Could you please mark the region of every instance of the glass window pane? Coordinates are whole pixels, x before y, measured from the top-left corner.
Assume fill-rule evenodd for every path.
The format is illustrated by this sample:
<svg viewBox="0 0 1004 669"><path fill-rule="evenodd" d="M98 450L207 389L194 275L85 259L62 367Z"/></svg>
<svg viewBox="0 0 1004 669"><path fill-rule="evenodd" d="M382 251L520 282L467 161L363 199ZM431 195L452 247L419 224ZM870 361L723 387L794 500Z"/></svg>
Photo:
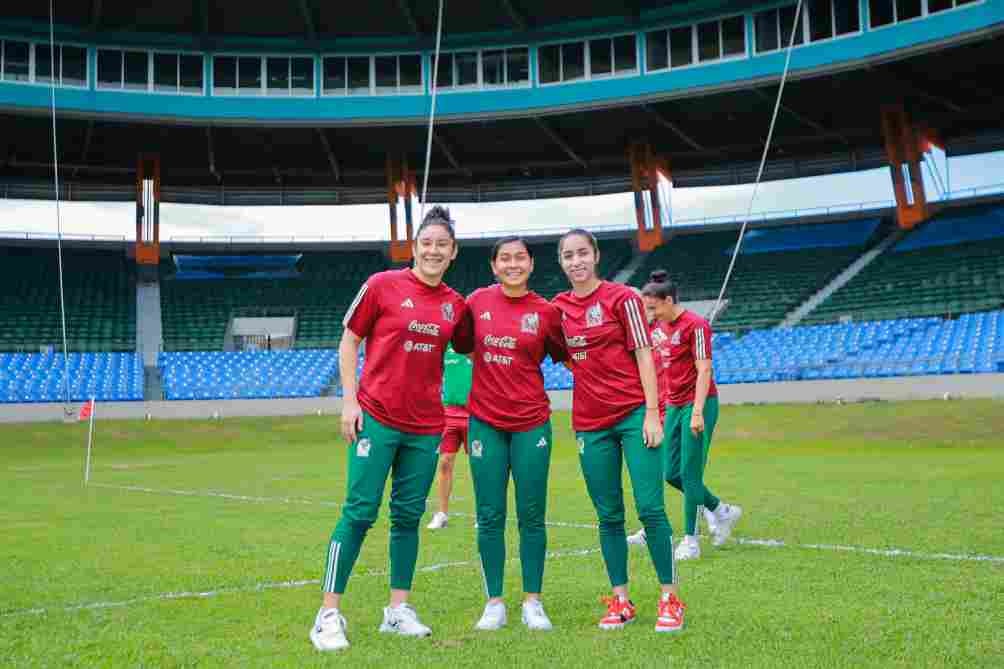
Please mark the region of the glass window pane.
<svg viewBox="0 0 1004 669"><path fill-rule="evenodd" d="M422 84L421 69L421 56L417 54L412 55L403 55L399 57L400 83L401 87L413 87L420 88Z"/></svg>
<svg viewBox="0 0 1004 669"><path fill-rule="evenodd" d="M297 57L291 59L291 83L292 93L299 95L312 95L314 92L314 62L313 58Z"/></svg>
<svg viewBox="0 0 1004 669"><path fill-rule="evenodd" d="M153 53L154 63L154 90L177 91L178 67L178 56L175 54Z"/></svg>
<svg viewBox="0 0 1004 669"><path fill-rule="evenodd" d="M562 64L562 81L570 81L582 79L585 75L585 42L561 44Z"/></svg>
<svg viewBox="0 0 1004 669"><path fill-rule="evenodd" d="M928 0L928 12L933 13L943 11L952 7L953 5L952 0Z"/></svg>
<svg viewBox="0 0 1004 669"><path fill-rule="evenodd" d="M346 84L346 65L345 58L339 57L326 57L323 61L323 86L325 94L336 93L340 94L345 92Z"/></svg>
<svg viewBox="0 0 1004 669"><path fill-rule="evenodd" d="M715 21L698 24L698 38L699 60L703 62L720 58L720 46L719 23Z"/></svg>
<svg viewBox="0 0 1004 669"><path fill-rule="evenodd" d="M869 0L869 6L870 26L877 27L887 25L893 22L893 0Z"/></svg>
<svg viewBox="0 0 1004 669"><path fill-rule="evenodd" d="M98 50L98 86L105 86L120 87L122 79L122 54L120 51Z"/></svg>
<svg viewBox="0 0 1004 669"><path fill-rule="evenodd" d="M840 35L857 32L860 28L859 11L859 5L855 2L836 2L834 5L836 34Z"/></svg>
<svg viewBox="0 0 1004 669"><path fill-rule="evenodd" d="M124 70L125 88L137 90L146 90L149 77L149 69L148 54L145 52L129 51L124 51Z"/></svg>
<svg viewBox="0 0 1004 669"><path fill-rule="evenodd" d="M637 54L636 39L634 35L625 35L614 38L614 56L615 66L614 68L616 72L624 72L635 71L637 68Z"/></svg>
<svg viewBox="0 0 1004 669"><path fill-rule="evenodd" d="M261 93L262 73L261 58L257 57L238 57L238 90L243 94L256 95Z"/></svg>
<svg viewBox="0 0 1004 669"><path fill-rule="evenodd" d="M896 0L896 16L897 22L919 17L921 14L921 0Z"/></svg>
<svg viewBox="0 0 1004 669"><path fill-rule="evenodd" d="M506 54L507 62L507 80L510 85L519 85L528 83L530 79L529 74L529 48L514 49L507 50Z"/></svg>
<svg viewBox="0 0 1004 669"><path fill-rule="evenodd" d="M62 83L65 85L80 85L82 86L87 84L87 53L85 48L72 46L61 46L62 56Z"/></svg>
<svg viewBox="0 0 1004 669"><path fill-rule="evenodd" d="M180 55L180 86L183 91L201 93L203 90L203 57L199 55Z"/></svg>
<svg viewBox="0 0 1004 669"><path fill-rule="evenodd" d="M4 41L3 45L4 49L4 78L8 80L23 81L29 81L29 43L16 41Z"/></svg>
<svg viewBox="0 0 1004 669"><path fill-rule="evenodd" d="M482 57L483 77L483 81L486 86L505 86L505 52L502 50L483 51Z"/></svg>
<svg viewBox="0 0 1004 669"><path fill-rule="evenodd" d="M693 62L692 35L692 26L685 26L683 27L673 28L670 32L670 57L671 67L678 67L688 65Z"/></svg>
<svg viewBox="0 0 1004 669"><path fill-rule="evenodd" d="M351 57L347 59L348 77L348 86L350 94L360 94L365 95L370 93L370 61L369 57Z"/></svg>
<svg viewBox="0 0 1004 669"><path fill-rule="evenodd" d="M397 85L397 60L396 56L376 56L374 60L375 78L376 87L384 89L392 89L396 91Z"/></svg>
<svg viewBox="0 0 1004 669"><path fill-rule="evenodd" d="M723 54L727 56L745 55L745 25L743 17L737 16L722 21L723 49Z"/></svg>
<svg viewBox="0 0 1004 669"><path fill-rule="evenodd" d="M472 86L478 84L478 56L477 52L463 52L454 54L457 83L458 86Z"/></svg>
<svg viewBox="0 0 1004 669"><path fill-rule="evenodd" d="M559 81L560 46L556 45L548 45L538 49L539 69L539 78L541 84L552 83Z"/></svg>
<svg viewBox="0 0 1004 669"><path fill-rule="evenodd" d="M668 32L664 30L650 32L646 34L646 67L647 71L652 71L664 69L668 67Z"/></svg>
<svg viewBox="0 0 1004 669"><path fill-rule="evenodd" d="M52 71L52 52L48 44L35 44L35 81L49 83L52 79L51 75ZM58 46L56 54L57 61L59 56ZM58 61L55 67L59 68Z"/></svg>
<svg viewBox="0 0 1004 669"><path fill-rule="evenodd" d="M237 83L236 77L237 65L235 57L223 56L218 56L213 58L213 83L214 89L235 90Z"/></svg>
<svg viewBox="0 0 1004 669"><path fill-rule="evenodd" d="M590 68L591 76L596 77L609 76L613 72L612 63L612 43L609 38L593 40L589 41L590 56Z"/></svg>
<svg viewBox="0 0 1004 669"><path fill-rule="evenodd" d="M830 0L810 0L809 7L809 13L810 35L811 41L817 41L831 38L833 35L833 18L831 14L831 7Z"/></svg>
<svg viewBox="0 0 1004 669"><path fill-rule="evenodd" d="M785 49L791 41L791 35L792 27L796 26L795 38L793 44L800 45L804 43L804 24L801 13L797 22L795 20L795 14L796 6L791 6L780 9L780 32L781 34L780 47Z"/></svg>
<svg viewBox="0 0 1004 669"><path fill-rule="evenodd" d="M434 83L437 88L450 88L454 86L453 73L453 54L443 54L441 53L439 57L436 79ZM433 56L432 62L434 63L435 57Z"/></svg>
<svg viewBox="0 0 1004 669"><path fill-rule="evenodd" d="M778 41L777 10L770 10L757 13L755 16L755 29L756 51L758 53L768 52L778 49Z"/></svg>
<svg viewBox="0 0 1004 669"><path fill-rule="evenodd" d="M268 57L266 60L266 85L269 95L289 95L289 59L282 57Z"/></svg>

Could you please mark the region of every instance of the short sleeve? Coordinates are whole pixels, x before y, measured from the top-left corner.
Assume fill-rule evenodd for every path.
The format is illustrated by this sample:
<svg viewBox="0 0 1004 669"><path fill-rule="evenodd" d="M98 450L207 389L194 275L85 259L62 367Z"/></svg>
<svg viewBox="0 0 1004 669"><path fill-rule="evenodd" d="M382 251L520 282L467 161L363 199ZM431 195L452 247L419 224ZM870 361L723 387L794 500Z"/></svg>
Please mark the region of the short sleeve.
<svg viewBox="0 0 1004 669"><path fill-rule="evenodd" d="M549 316L547 323L547 328L545 334L545 349L547 353L554 362L559 363L568 359L568 354L561 325L561 315L558 309L552 308L547 311Z"/></svg>
<svg viewBox="0 0 1004 669"><path fill-rule="evenodd" d="M461 354L468 354L472 352L474 348L474 326L469 303L461 302L460 316L452 334L451 340L454 350Z"/></svg>
<svg viewBox="0 0 1004 669"><path fill-rule="evenodd" d="M696 325L692 331L692 335L693 357L695 361L702 360L710 360L712 357L711 345L712 333L709 323L703 322Z"/></svg>
<svg viewBox="0 0 1004 669"><path fill-rule="evenodd" d="M380 312L378 282L372 276L367 282L363 284L346 312L342 325L364 340L370 334Z"/></svg>
<svg viewBox="0 0 1004 669"><path fill-rule="evenodd" d="M632 351L640 348L651 347L651 340L642 302L637 296L632 293L623 299L615 311L617 317L621 322L626 334L626 341L627 349Z"/></svg>

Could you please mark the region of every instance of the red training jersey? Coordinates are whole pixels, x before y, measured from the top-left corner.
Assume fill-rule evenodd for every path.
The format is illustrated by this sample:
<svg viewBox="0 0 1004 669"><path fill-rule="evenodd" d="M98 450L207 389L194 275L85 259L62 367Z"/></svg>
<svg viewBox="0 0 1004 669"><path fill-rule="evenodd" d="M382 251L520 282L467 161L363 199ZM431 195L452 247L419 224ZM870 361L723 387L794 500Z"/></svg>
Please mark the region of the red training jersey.
<svg viewBox="0 0 1004 669"><path fill-rule="evenodd" d="M560 324L560 313L545 299L533 292L515 298L506 296L499 284L475 290L467 299L468 317L472 323L469 341L458 340L455 346L459 352L473 352L474 371L468 409L473 416L499 430L517 432L530 430L546 422L550 416L550 402L545 390L540 364L548 354L556 363L565 360L566 356Z"/></svg>
<svg viewBox="0 0 1004 669"><path fill-rule="evenodd" d="M666 405L669 394L669 381L670 351L668 345L669 338L663 329L661 321L656 320L649 324L651 343L652 341L653 358L656 369L658 383L660 416L660 420L665 421Z"/></svg>
<svg viewBox="0 0 1004 669"><path fill-rule="evenodd" d="M442 433L444 425L444 412L441 394L444 353L448 342L462 333L469 325L463 296L444 284L432 287L419 280L409 268L381 272L371 276L361 288L345 315L344 326L366 341L365 362L358 390L358 402L364 410L385 425L407 433L429 435Z"/></svg>
<svg viewBox="0 0 1004 669"><path fill-rule="evenodd" d="M684 311L674 322L661 322L660 326L665 332L668 339L666 344L669 354L666 364L667 386L666 403L673 406L683 406L694 402L697 377L696 360L712 360L712 331L708 322L702 317L690 311ZM707 397L716 397L718 393L716 385L712 376Z"/></svg>
<svg viewBox="0 0 1004 669"><path fill-rule="evenodd" d="M574 378L573 403L573 428L577 431L593 431L610 428L646 402L634 351L651 345L642 301L632 290L621 284L603 281L595 291L586 297L578 297L570 290L555 297L553 303L562 314L562 327Z"/></svg>

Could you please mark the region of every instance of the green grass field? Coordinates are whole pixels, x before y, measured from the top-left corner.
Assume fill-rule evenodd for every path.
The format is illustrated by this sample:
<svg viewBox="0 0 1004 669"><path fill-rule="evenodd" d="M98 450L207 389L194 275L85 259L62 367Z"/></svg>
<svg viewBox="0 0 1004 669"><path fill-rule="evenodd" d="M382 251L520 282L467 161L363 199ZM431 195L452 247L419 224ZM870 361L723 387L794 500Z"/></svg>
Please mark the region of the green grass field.
<svg viewBox="0 0 1004 669"><path fill-rule="evenodd" d="M707 480L724 499L744 505L746 513L736 532L740 540L717 550L705 542L703 559L679 566L688 627L681 635L657 635L652 628L657 587L645 550L631 551L632 597L641 609L638 623L620 632L598 631L599 599L608 589L567 415L556 413L549 510L549 559L545 576L545 603L556 628L551 634L529 634L520 625L518 565L506 569L511 625L499 634L472 630L484 601L476 555L472 492L466 460L460 457L451 526L440 532L423 531L413 603L435 634L428 640L389 638L376 632L387 589L387 527L384 513L365 545L343 604L353 648L340 655L319 655L306 638L317 607L324 549L344 494L345 446L337 436L337 417L97 423L92 487L81 486L86 424L0 426L0 560L0 666L508 666L617 667L1001 666L1004 652L1004 403L988 401L723 408ZM681 498L671 490L666 500L675 529L680 527ZM516 555L515 519L510 520L509 554Z"/></svg>

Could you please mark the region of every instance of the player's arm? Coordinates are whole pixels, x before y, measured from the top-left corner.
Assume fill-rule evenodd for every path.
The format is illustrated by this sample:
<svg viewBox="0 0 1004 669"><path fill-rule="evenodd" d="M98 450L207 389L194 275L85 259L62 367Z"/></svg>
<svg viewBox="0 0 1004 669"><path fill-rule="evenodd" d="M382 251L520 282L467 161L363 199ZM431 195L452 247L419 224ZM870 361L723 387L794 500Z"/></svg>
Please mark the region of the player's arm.
<svg viewBox="0 0 1004 669"><path fill-rule="evenodd" d="M693 354L697 374L694 403L692 408L691 429L695 436L701 434L704 430L704 423L703 412L709 390L712 377L712 362L710 352L711 332L709 327L700 327L695 329L692 335L693 339Z"/></svg>
<svg viewBox="0 0 1004 669"><path fill-rule="evenodd" d="M345 328L339 346L339 367L342 390L341 432L345 439L351 443L355 441L357 434L362 428L362 412L357 399L357 381L356 372L359 350L362 339L348 328Z"/></svg>
<svg viewBox="0 0 1004 669"><path fill-rule="evenodd" d="M651 348L647 346L634 349L634 353L638 366L645 399L645 435L646 445L650 448L656 448L661 444L663 436L662 426L659 421L659 408L658 385L656 370Z"/></svg>

